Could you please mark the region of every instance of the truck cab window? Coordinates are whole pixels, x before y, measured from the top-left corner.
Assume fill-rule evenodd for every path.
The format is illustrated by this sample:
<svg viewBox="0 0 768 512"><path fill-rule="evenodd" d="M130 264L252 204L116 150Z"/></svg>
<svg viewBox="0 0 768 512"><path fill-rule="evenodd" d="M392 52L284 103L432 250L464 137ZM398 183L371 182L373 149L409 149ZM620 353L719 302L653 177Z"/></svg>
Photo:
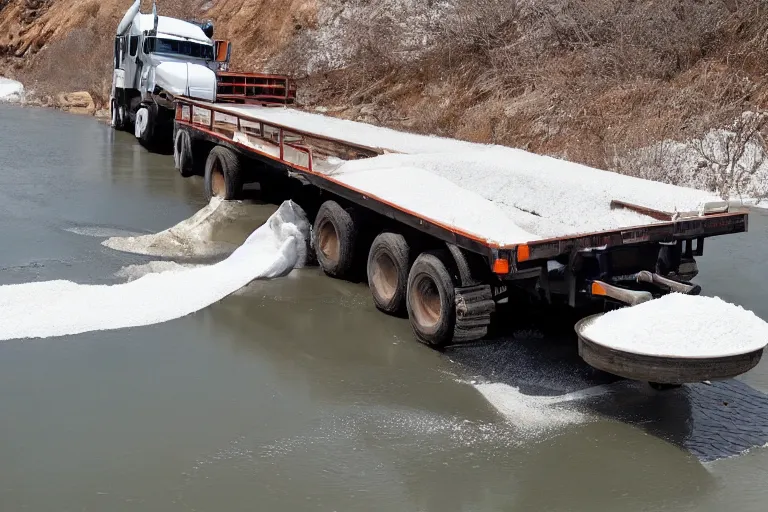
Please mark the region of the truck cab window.
<svg viewBox="0 0 768 512"><path fill-rule="evenodd" d="M139 36L131 36L130 39L129 46L129 50L130 56L135 57L137 53L138 49L139 41Z"/></svg>
<svg viewBox="0 0 768 512"><path fill-rule="evenodd" d="M153 53L175 55L182 55L188 57L205 59L206 60L213 60L214 56L214 51L213 46L194 42L153 37L145 38L144 49L144 53Z"/></svg>

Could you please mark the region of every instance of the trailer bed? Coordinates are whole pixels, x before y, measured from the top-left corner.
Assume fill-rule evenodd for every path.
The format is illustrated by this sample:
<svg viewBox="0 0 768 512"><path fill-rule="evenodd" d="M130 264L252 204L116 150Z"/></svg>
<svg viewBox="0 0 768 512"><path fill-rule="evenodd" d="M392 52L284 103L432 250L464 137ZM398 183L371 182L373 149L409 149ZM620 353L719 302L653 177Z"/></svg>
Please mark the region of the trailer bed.
<svg viewBox="0 0 768 512"><path fill-rule="evenodd" d="M287 108L211 103L180 97L177 102L176 123L208 138L293 173L320 187L389 217L470 250L496 256L505 250L514 267L518 247L525 246L526 259L552 258L574 249L651 242L671 242L684 238L698 238L747 230L747 214L714 208L710 215L701 215L703 206L714 199L708 193L629 177L515 149L412 134Z"/></svg>

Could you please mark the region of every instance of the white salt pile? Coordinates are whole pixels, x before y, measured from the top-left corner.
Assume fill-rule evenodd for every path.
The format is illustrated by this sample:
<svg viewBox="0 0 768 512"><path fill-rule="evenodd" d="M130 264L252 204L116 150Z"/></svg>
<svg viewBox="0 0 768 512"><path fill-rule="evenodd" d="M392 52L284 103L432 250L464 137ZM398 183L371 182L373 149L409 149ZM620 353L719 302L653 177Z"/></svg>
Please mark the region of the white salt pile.
<svg viewBox="0 0 768 512"><path fill-rule="evenodd" d="M393 182L411 183L407 170L418 169L425 177L413 183L432 195L433 201L451 202L447 209L464 225L492 241L511 244L555 237L657 223L655 219L627 209L611 209L611 201L618 200L666 212L697 212L702 204L715 199L709 193L635 178L510 148L477 146L480 149L424 154L394 154L348 162L331 173L335 179L353 185L354 174L364 172L369 179L356 188L378 196ZM480 215L475 205L480 200L494 207L497 213L493 215L483 214L485 226L477 226L469 216ZM420 213L422 205L416 201L399 203ZM453 190L446 189L443 182L453 185ZM464 200L471 196L478 198L470 203ZM509 229L509 224L518 226L517 230Z"/></svg>
<svg viewBox="0 0 768 512"><path fill-rule="evenodd" d="M237 201L224 201L215 196L209 203L191 217L166 230L153 234L134 236L115 236L102 242L103 245L112 249L131 253L170 258L203 258L223 255L232 251L232 244L216 240L216 235L225 230L230 225L254 225L254 220L258 221L262 210L256 211L245 204Z"/></svg>
<svg viewBox="0 0 768 512"><path fill-rule="evenodd" d="M52 281L0 286L0 340L60 336L86 332L155 324L186 316L220 300L257 279L279 277L304 264L306 258L309 224L303 211L294 202L284 202L275 214L226 259L216 264L169 272L151 273L130 282L116 285L84 285L66 281Z"/></svg>
<svg viewBox="0 0 768 512"><path fill-rule="evenodd" d="M6 78L0 77L0 102L18 102L22 100L24 95L24 87L20 82Z"/></svg>
<svg viewBox="0 0 768 512"><path fill-rule="evenodd" d="M768 342L768 324L752 312L736 305L728 303L718 298L677 294L671 294L636 306L613 311L599 317L584 327L583 335L598 344L614 349L641 355L686 358L699 358L722 357L749 353L764 348Z"/></svg>

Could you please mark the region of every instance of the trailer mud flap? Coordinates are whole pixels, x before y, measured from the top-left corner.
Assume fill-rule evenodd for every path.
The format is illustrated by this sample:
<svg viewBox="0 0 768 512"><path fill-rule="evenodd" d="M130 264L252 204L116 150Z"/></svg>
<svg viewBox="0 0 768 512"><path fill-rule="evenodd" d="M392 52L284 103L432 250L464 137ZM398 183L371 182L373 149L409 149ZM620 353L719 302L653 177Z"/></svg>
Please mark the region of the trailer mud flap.
<svg viewBox="0 0 768 512"><path fill-rule="evenodd" d="M493 299L491 287L487 285L474 286L455 289L456 319L454 330L453 343L459 343L478 340L486 336L491 322L491 315L495 310L495 303Z"/></svg>

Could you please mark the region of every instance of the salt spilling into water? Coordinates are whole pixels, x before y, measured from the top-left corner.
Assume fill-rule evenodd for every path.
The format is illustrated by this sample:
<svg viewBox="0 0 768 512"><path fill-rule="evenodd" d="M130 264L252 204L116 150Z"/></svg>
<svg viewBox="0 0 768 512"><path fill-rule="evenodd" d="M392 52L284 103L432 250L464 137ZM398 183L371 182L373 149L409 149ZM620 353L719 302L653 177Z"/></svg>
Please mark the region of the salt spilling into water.
<svg viewBox="0 0 768 512"><path fill-rule="evenodd" d="M88 285L65 281L50 281L0 286L0 340L61 336L86 332L155 324L186 316L220 300L257 279L284 276L295 267L303 265L307 255L308 222L304 213L295 203L288 201L226 259L213 265L149 274L127 283L114 285Z"/></svg>

